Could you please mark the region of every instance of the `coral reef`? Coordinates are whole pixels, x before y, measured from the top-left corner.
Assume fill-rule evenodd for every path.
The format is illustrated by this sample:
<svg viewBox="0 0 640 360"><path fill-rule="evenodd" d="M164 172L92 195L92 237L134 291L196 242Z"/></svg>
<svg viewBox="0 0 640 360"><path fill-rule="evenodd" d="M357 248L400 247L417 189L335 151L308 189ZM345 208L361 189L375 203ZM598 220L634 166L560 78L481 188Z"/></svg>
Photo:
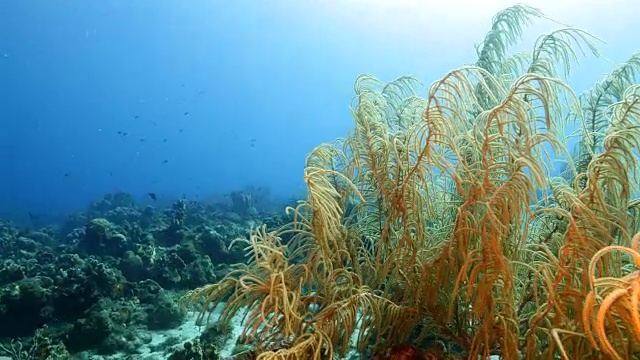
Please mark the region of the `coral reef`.
<svg viewBox="0 0 640 360"><path fill-rule="evenodd" d="M86 212L75 214L63 224L40 229L22 229L12 224L0 221L0 356L12 356L17 359L71 359L88 352L102 356L118 353L139 356L142 346L150 342L148 332L172 329L183 323L186 314L177 301L179 295L190 289L212 282L231 271L231 264L242 261L244 256L242 247L229 246L239 238L246 239L250 224L260 223L259 217L269 217L269 212L255 213L256 218L237 220L238 216L232 213L232 203L199 202L180 199L167 207L137 206L130 194L108 194L101 200L92 203ZM212 344L201 343L207 354L213 354ZM172 350L175 344L167 344Z"/></svg>
<svg viewBox="0 0 640 360"><path fill-rule="evenodd" d="M257 226L248 243L249 261L217 282L189 292L183 300L199 305L203 321L214 307L222 305L221 322L226 323L238 313L245 317L243 338L254 345L257 359L331 359L335 355L345 356L352 344L363 354L373 349L379 358L419 358L425 343L436 341L445 345L437 358L488 358L495 354L504 359L575 359L598 358L630 359L640 355L639 281L639 230L637 162L640 145L640 87L637 83L640 52L609 74L591 90L578 97L567 83L566 77L579 48L598 56L592 35L575 28L564 28L539 37L531 52L508 55L507 48L518 41L526 25L543 16L539 10L517 4L499 13L478 51L477 63L450 71L426 89L412 76L385 83L365 74L357 79L352 110L356 128L344 139L317 147L308 155L304 175L308 190L308 200L287 210L294 219L290 225L271 231ZM565 129L577 126L578 147L573 157L566 147ZM551 172L560 159L566 164L561 174Z"/></svg>

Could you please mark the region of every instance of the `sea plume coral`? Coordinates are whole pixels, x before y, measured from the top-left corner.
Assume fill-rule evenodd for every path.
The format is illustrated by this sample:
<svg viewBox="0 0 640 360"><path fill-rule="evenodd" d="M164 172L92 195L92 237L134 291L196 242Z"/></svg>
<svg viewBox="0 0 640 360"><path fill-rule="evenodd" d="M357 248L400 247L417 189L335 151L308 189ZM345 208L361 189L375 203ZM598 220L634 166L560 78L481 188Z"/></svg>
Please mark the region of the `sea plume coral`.
<svg viewBox="0 0 640 360"><path fill-rule="evenodd" d="M318 146L307 157L304 176L308 191L307 200L287 210L293 220L288 226L268 232L263 226L252 233L247 250L250 260L219 282L190 292L184 299L201 305L201 318L205 318L213 306L223 305L222 322L241 312L245 314L244 336L255 344L259 359L329 359L354 347L363 353L370 348L383 354L390 349L418 349L434 339L445 344L442 356L458 356L471 359L500 355L505 359L581 359L604 355L628 359L637 354L639 338L637 273L627 270L637 259L637 236L640 215L636 174L640 134L639 88L635 77L640 64L635 55L591 91L578 97L565 81L573 61L584 48L597 56L592 36L576 28L561 29L539 38L531 52L510 56L505 50L519 39L525 25L542 16L538 10L519 5L500 11L479 50L477 63L450 71L427 88L410 76L385 83L365 74L357 79L352 110L355 126L346 138ZM578 152L571 157L563 132L572 124L580 124ZM563 159L567 165L562 177L552 177L554 159ZM610 250L619 250L632 256L613 255Z"/></svg>
<svg viewBox="0 0 640 360"><path fill-rule="evenodd" d="M613 245L604 248L597 252L591 262L589 268L591 289L585 301L583 317L586 334L594 348L599 349L613 358L622 359L621 355L614 348L608 334L616 339L612 342L627 353L631 345L635 346L635 341L640 340L640 271L636 270L622 277L605 277L595 278L595 268L600 258L613 251L627 252L631 257L634 265L640 268L640 232L634 236L631 248ZM623 334L632 334L634 339L626 339ZM610 331L606 331L609 324Z"/></svg>

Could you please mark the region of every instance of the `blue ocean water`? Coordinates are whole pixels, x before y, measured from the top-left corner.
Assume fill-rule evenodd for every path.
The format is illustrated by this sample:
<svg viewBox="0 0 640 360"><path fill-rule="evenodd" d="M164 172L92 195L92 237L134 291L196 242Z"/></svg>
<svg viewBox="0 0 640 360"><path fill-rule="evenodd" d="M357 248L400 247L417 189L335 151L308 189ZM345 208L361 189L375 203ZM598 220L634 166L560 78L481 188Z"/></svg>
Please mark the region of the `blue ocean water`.
<svg viewBox="0 0 640 360"><path fill-rule="evenodd" d="M7 233L22 242L12 251L31 246L31 240L41 246L74 246L58 253L63 264L76 249L88 259L94 256L118 271L127 285L115 284L111 296L129 300L128 284L139 289L146 278L127 267L141 256L164 290L184 291L209 282L219 273L174 287L160 281L183 271L170 266L174 248L184 245L180 227L189 228L189 237L227 244L245 235L257 216L236 211L245 229L230 223L238 219L222 214L243 203L243 192L259 202L268 197L270 206L258 209L261 214L280 212L286 205L307 195L302 175L307 154L318 145L345 137L354 126L350 109L356 77L365 72L385 81L412 74L427 86L453 68L473 63L478 58L474 46L482 41L494 14L514 3L502 0L489 3L459 0L443 2L408 0L291 1L151 0L1 0L0 11L0 223L13 222ZM533 49L537 35L568 25L586 30L603 41L594 41L603 56L579 55L579 66L574 66L568 82L578 94L591 88L596 80L640 48L635 31L640 4L627 0L612 2L531 0L530 4L561 23L541 18L528 28L513 52ZM162 247L169 272L161 275L155 253L148 259L130 243L109 253L82 243L94 238L136 240L139 246ZM38 317L18 336L32 336L29 332L45 322ZM0 309L4 290L14 285L0 276ZM210 215L207 226L189 220ZM56 232L39 231L45 225L57 225ZM61 320L47 313L45 325ZM205 207L222 201L229 207ZM198 249L210 262L215 256ZM5 254L10 261L29 261ZM225 221L224 229L208 225ZM9 338L0 330L0 344ZM166 227L158 231L151 219ZM75 217L89 208L95 212ZM24 279L38 277L25 271Z"/></svg>
<svg viewBox="0 0 640 360"><path fill-rule="evenodd" d="M127 191L143 199L148 191L168 197L204 197L249 185L268 188L275 196L288 197L303 193L302 171L305 155L316 145L345 136L352 125L349 109L354 80L359 73L371 73L386 81L405 74L416 75L428 85L450 68L474 61L474 44L480 42L491 16L509 2L465 6L466 10L423 2L349 1L340 4L330 1L133 1L6 1L0 2L0 103L2 174L0 178L0 214L23 219L28 212L52 215L73 211L106 192ZM551 17L587 30L607 41L603 51L611 63L623 62L637 44L631 36L633 13L626 6L580 5L558 7L549 1L543 9ZM587 58L573 76L574 88L587 90L594 78L612 67L607 61ZM527 33L537 34L558 24L543 22Z"/></svg>

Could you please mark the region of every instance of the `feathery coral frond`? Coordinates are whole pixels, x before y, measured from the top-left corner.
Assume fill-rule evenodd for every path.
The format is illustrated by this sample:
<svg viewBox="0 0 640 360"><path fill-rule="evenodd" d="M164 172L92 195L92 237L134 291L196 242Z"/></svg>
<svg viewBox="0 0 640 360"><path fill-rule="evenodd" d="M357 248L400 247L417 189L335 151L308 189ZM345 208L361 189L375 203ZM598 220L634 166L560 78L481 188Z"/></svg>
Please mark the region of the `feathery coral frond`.
<svg viewBox="0 0 640 360"><path fill-rule="evenodd" d="M602 356L629 359L640 355L640 315L639 236L640 206L637 172L640 149L640 85L635 85L640 62L639 52L580 99L565 81L571 66L585 49L598 56L591 34L568 27L538 38L532 53L508 54L506 49L520 39L523 28L542 12L519 4L499 13L479 50L476 64L451 70L426 89L413 77L401 77L387 84L367 74L357 78L351 110L355 126L345 139L317 147L307 156L304 177L308 189L307 200L286 211L294 218L290 225L268 232L263 226L253 231L246 251L250 260L216 284L193 290L184 299L202 305L199 319L204 321L212 307L223 304L222 322L243 312L245 338L253 339L259 359L325 359L345 354L352 346L362 352L433 339L462 350L462 357L473 359L499 355L504 359L582 359ZM572 162L566 148L564 128L571 121L585 126L579 134L582 154ZM553 178L553 163L558 157L567 158L573 176ZM286 245L281 241L284 234L292 238Z"/></svg>

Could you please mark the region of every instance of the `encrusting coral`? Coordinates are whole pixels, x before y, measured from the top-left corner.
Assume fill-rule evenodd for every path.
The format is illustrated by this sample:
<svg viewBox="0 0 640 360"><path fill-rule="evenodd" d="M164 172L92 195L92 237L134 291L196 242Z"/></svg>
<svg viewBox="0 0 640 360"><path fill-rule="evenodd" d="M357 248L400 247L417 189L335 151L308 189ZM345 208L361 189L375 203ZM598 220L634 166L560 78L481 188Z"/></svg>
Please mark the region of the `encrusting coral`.
<svg viewBox="0 0 640 360"><path fill-rule="evenodd" d="M308 200L286 210L294 219L289 226L269 232L263 227L253 231L246 252L251 259L219 282L187 293L185 300L201 305L201 320L206 319L213 306L222 305L221 322L244 312L244 336L258 349L258 359L329 359L346 353L353 345L362 353L371 349L379 353L403 344L420 345L434 339L446 345L445 356L475 359L498 355L504 359L582 359L606 356L625 360L640 355L640 254L638 249L640 220L636 171L640 141L640 87L635 79L640 66L640 51L580 97L565 82L579 49L596 55L595 38L580 29L564 28L538 38L532 52L508 55L506 49L518 41L525 25L543 16L540 11L520 4L499 12L479 49L477 63L450 71L425 90L415 78L405 76L386 84L368 75L358 77L352 111L356 126L347 138L315 148L307 158L304 175L308 190ZM577 126L578 146L573 158L567 148L565 130ZM561 176L553 177L552 170L560 159L566 164Z"/></svg>

